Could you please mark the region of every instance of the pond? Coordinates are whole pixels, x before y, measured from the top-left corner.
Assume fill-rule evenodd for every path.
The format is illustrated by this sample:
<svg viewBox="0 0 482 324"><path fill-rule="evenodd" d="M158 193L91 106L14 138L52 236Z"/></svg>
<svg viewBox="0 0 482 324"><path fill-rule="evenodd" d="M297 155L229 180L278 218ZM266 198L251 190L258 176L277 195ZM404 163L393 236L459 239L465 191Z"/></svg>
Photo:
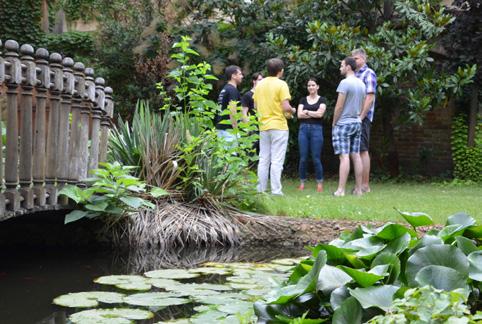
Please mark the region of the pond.
<svg viewBox="0 0 482 324"><path fill-rule="evenodd" d="M196 249L181 249L165 251L153 250L136 250L123 253L106 250L69 249L65 250L54 249L46 250L39 249L4 252L0 253L0 323L11 324L30 324L34 323L53 324L67 323L70 314L93 308L69 308L55 305L51 302L59 296L71 293L99 291L115 292L124 296L138 294L130 297L130 305L123 303L105 304L100 297L101 308L126 307L151 311L155 317L136 323L151 323L189 317L206 313L210 316L218 315L219 297L232 301L230 309L225 310L228 317L227 323L235 323L249 319L249 313L245 319L240 318L236 308L244 309L250 303L278 282L286 278L290 260L271 263L272 260L301 257L309 253L301 247L266 247L255 247ZM150 279L144 276L142 280L158 280L156 285L141 287L140 291L120 289L124 287L117 282L107 282L119 286L94 283L94 279L104 276L117 275L140 275L157 269L191 269L190 273L197 273L193 278L184 278L176 272L171 274L151 272L151 276L159 279ZM161 292L177 305L164 307L162 302L152 302L152 292L156 292L156 299ZM201 267L209 261L208 270L192 270L194 268ZM59 303L73 301L68 296ZM208 323L213 321L200 318L200 322ZM167 277L181 277L174 282ZM270 262L269 267L257 263ZM115 323L123 323L122 319L115 319ZM126 287L139 289L134 281L134 287ZM87 296L89 301L92 302L92 296ZM181 301L187 298L189 302ZM113 277L105 277L109 280Z"/></svg>

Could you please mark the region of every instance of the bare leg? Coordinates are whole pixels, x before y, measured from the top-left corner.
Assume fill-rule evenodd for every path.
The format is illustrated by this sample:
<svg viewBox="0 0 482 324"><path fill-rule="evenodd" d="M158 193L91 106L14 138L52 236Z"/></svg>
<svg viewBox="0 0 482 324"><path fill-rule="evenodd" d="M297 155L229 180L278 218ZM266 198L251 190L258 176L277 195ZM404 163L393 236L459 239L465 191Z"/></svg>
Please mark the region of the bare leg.
<svg viewBox="0 0 482 324"><path fill-rule="evenodd" d="M349 155L347 154L340 154L339 157L340 161L339 172L339 183L338 188L334 194L336 196L343 196L345 193L345 189L348 176L350 169L350 164Z"/></svg>
<svg viewBox="0 0 482 324"><path fill-rule="evenodd" d="M360 155L363 168L362 181L362 188L363 192L370 192L369 180L370 170L370 156L368 151L362 151L364 152L360 152Z"/></svg>
<svg viewBox="0 0 482 324"><path fill-rule="evenodd" d="M359 153L352 153L350 155L353 162L354 167L355 179L355 189L353 190L353 194L356 195L362 195L362 187L363 169L362 160Z"/></svg>

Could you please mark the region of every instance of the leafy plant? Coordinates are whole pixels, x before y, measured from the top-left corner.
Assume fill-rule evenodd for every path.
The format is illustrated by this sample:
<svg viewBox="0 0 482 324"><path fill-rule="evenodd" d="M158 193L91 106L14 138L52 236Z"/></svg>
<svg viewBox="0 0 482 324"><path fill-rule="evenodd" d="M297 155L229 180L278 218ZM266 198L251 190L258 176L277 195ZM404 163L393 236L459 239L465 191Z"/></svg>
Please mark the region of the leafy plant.
<svg viewBox="0 0 482 324"><path fill-rule="evenodd" d="M103 168L92 170L93 177L84 180L89 186L85 188L69 185L63 188L59 193L68 197L84 208L84 210L75 210L66 215L65 220L65 224L76 221L83 218L93 218L101 216L111 216L113 223L119 220L127 213L142 208L153 208L154 204L147 200L147 192L145 183L130 175L129 171L136 167L128 166L123 166L117 162L111 163L100 163ZM166 194L166 192L160 188L152 188L148 195L156 198Z"/></svg>
<svg viewBox="0 0 482 324"><path fill-rule="evenodd" d="M452 127L452 136L451 140L452 148L452 158L454 162L454 175L456 179L463 180L468 180L476 182L482 181L482 132L479 125L476 131L476 141L475 146L470 147L467 140L468 134L468 128L465 119L466 119L464 115L460 115L456 117L455 116Z"/></svg>
<svg viewBox="0 0 482 324"><path fill-rule="evenodd" d="M423 213L414 213L400 212L413 228L409 228L399 224L389 223L377 228L361 226L351 232L345 232L338 238L328 244L321 244L310 248L313 256L300 262L294 269L288 280L282 287L268 295L265 302L255 303L255 310L261 323L275 321L281 317L294 319L305 314L308 319L330 320L334 323L360 323L373 317L390 311L394 306L393 301L404 296L404 292L411 288L430 286L436 289L448 291L459 290L473 310L478 309L480 285L482 278L482 260L479 248L482 237L481 226L477 225L474 219L462 212L449 217L444 227L440 229L432 229L420 238L415 229L432 223L430 217Z"/></svg>
<svg viewBox="0 0 482 324"><path fill-rule="evenodd" d="M406 291L403 298L397 299L393 302L391 309L384 315L379 315L371 319L368 323L373 324L398 324L415 322L420 324L427 323L439 324L446 323L476 323L476 320L482 319L480 313L476 315L471 315L470 311L465 303L466 297L463 291L447 291L434 288L430 286L425 286L418 288L413 288Z"/></svg>

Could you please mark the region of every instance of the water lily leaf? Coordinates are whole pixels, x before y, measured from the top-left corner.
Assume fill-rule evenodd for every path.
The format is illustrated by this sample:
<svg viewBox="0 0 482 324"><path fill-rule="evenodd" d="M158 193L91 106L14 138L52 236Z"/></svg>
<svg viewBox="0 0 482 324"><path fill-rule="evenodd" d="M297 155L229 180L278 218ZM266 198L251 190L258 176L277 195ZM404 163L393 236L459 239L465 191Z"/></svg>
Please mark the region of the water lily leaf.
<svg viewBox="0 0 482 324"><path fill-rule="evenodd" d="M382 253L376 256L371 265L373 267L380 265L389 265L388 271L389 273L389 279L388 277L387 283L391 283L395 282L398 278L400 274L401 270L401 264L399 258L395 254L387 252L382 252Z"/></svg>
<svg viewBox="0 0 482 324"><path fill-rule="evenodd" d="M183 284L171 279L155 278L150 278L148 281L151 285L157 288L161 288L163 289L170 290L167 288L178 287L176 286L181 285Z"/></svg>
<svg viewBox="0 0 482 324"><path fill-rule="evenodd" d="M387 276L388 274L389 265L387 264L380 264L382 265L377 265L372 268L367 272L370 273L381 276Z"/></svg>
<svg viewBox="0 0 482 324"><path fill-rule="evenodd" d="M233 276L231 277L227 277L226 280L230 282L237 283L253 284L257 284L258 282L259 281L250 277L243 277Z"/></svg>
<svg viewBox="0 0 482 324"><path fill-rule="evenodd" d="M444 228L439 231L438 236L439 237L445 242L453 241L451 239L455 237L460 236L464 233L465 229L464 225L454 224L453 225L449 225L444 227Z"/></svg>
<svg viewBox="0 0 482 324"><path fill-rule="evenodd" d="M433 220L428 214L420 212L404 212L397 209L397 210L401 215L411 226L415 228L420 226L424 226L433 225Z"/></svg>
<svg viewBox="0 0 482 324"><path fill-rule="evenodd" d="M200 297L194 296L194 300L199 303L206 304L218 305L234 303L236 302L236 299L227 297L223 294L217 294L219 295L204 296Z"/></svg>
<svg viewBox="0 0 482 324"><path fill-rule="evenodd" d="M320 251L325 251L327 256L327 262L330 264L343 264L346 259L346 254L355 254L359 249L346 248L342 248L329 244L319 244L311 249L314 257L316 257Z"/></svg>
<svg viewBox="0 0 482 324"><path fill-rule="evenodd" d="M388 223L383 226L377 229L375 235L377 237L386 240L390 241L398 238L408 233L411 237L416 237L416 232L399 224L389 223Z"/></svg>
<svg viewBox="0 0 482 324"><path fill-rule="evenodd" d="M114 285L121 289L130 290L134 290L143 291L150 290L152 286L151 285L148 279L141 276L135 275L112 275L110 276L103 276L95 279L94 282L99 284L110 285Z"/></svg>
<svg viewBox="0 0 482 324"><path fill-rule="evenodd" d="M467 288L467 275L464 275L456 270L443 266L435 265L431 265L423 268L416 274L415 280L420 286L424 286L429 285L441 290L451 291L460 288Z"/></svg>
<svg viewBox="0 0 482 324"><path fill-rule="evenodd" d="M406 271L406 275L409 285L413 286L417 285L415 278L418 271L427 266L434 265L438 265L451 268L461 273L463 276L468 276L469 262L467 258L459 248L449 245L430 245L419 249L412 255L411 255L407 261Z"/></svg>
<svg viewBox="0 0 482 324"><path fill-rule="evenodd" d="M274 264L270 266L276 271L285 273L293 270L294 266L290 265L291 266L284 265L280 265Z"/></svg>
<svg viewBox="0 0 482 324"><path fill-rule="evenodd" d="M386 244L383 244L379 239L374 236L368 236L363 238L357 239L346 243L344 247L350 249L356 249L357 251L355 254L357 257L370 259L375 256L375 255L386 247Z"/></svg>
<svg viewBox="0 0 482 324"><path fill-rule="evenodd" d="M160 270L155 270L147 272L144 274L146 277L153 278L175 279L188 279L198 277L201 275L199 273L189 272L188 270L182 269L162 269Z"/></svg>
<svg viewBox="0 0 482 324"><path fill-rule="evenodd" d="M331 307L335 310L339 307L340 307L344 300L345 300L350 297L350 293L345 285L334 290L333 291L330 296L330 301Z"/></svg>
<svg viewBox="0 0 482 324"><path fill-rule="evenodd" d="M242 301L237 301L233 303L223 304L217 307L218 310L225 313L230 314L244 314L249 312L253 312L253 303Z"/></svg>
<svg viewBox="0 0 482 324"><path fill-rule="evenodd" d="M326 251L320 251L317 256L314 264L310 271L305 276L300 279L296 285L289 285L282 288L275 292L275 294L267 298L268 302L275 304L284 304L294 298L304 293L311 292L315 290L321 268L326 264L327 256Z"/></svg>
<svg viewBox="0 0 482 324"><path fill-rule="evenodd" d="M211 310L209 311L204 312L197 314L199 315L192 316L190 320L192 324L199 324L214 323L212 324L218 323L226 317L226 313L221 312L216 310Z"/></svg>
<svg viewBox="0 0 482 324"><path fill-rule="evenodd" d="M229 285L215 284L206 283L202 283L200 284L190 284L192 285L197 289L203 289L221 291L227 291L232 290L232 287L228 286Z"/></svg>
<svg viewBox="0 0 482 324"><path fill-rule="evenodd" d="M260 288L262 288L257 284L239 283L236 283L232 282L228 284L234 289L245 290L253 289Z"/></svg>
<svg viewBox="0 0 482 324"><path fill-rule="evenodd" d="M470 264L469 269L469 277L474 280L481 282L482 280L482 251L478 250L469 254L468 259Z"/></svg>
<svg viewBox="0 0 482 324"><path fill-rule="evenodd" d="M465 228L469 227L476 224L476 223L475 219L465 213L457 213L447 218L446 225L461 225Z"/></svg>
<svg viewBox="0 0 482 324"><path fill-rule="evenodd" d="M272 260L271 263L280 265L284 265L288 266L295 265L300 261L299 259L287 258L283 258L285 259L280 259Z"/></svg>
<svg viewBox="0 0 482 324"><path fill-rule="evenodd" d="M323 295L327 295L337 288L341 287L353 280L352 277L347 274L343 271L335 267L329 265L325 265L320 271L317 284L317 291L322 291Z"/></svg>
<svg viewBox="0 0 482 324"><path fill-rule="evenodd" d="M99 324L109 323L109 324L113 323L117 324L130 323L134 320L144 320L148 319L153 318L154 314L149 311L137 309L121 308L115 308L111 309L95 309L87 310L75 313L69 316L70 321L73 323L101 323Z"/></svg>
<svg viewBox="0 0 482 324"><path fill-rule="evenodd" d="M473 252L478 251L478 249L477 247L472 240L462 236L458 236L457 238L456 236L457 246L464 254L468 255Z"/></svg>
<svg viewBox="0 0 482 324"><path fill-rule="evenodd" d="M338 266L338 268L342 270L346 273L357 282L360 286L365 287L369 287L371 286L378 281L384 278L384 276L371 273L356 269L344 266Z"/></svg>
<svg viewBox="0 0 482 324"><path fill-rule="evenodd" d="M205 275L215 274L222 275L227 275L232 274L233 270L228 268L210 267L200 267L202 268L197 268L189 269L188 272L193 273L197 273Z"/></svg>
<svg viewBox="0 0 482 324"><path fill-rule="evenodd" d="M97 307L99 301L105 303L113 304L118 303L122 303L125 295L118 293L114 292L94 291L89 292L71 293L64 295L58 297L53 300L53 303L60 306L69 307L79 308L88 307Z"/></svg>
<svg viewBox="0 0 482 324"><path fill-rule="evenodd" d="M385 311L386 311L391 307L394 295L399 288L398 286L388 285L382 286L373 286L373 287L349 289L351 295L356 298L363 308L366 309L370 307L377 307Z"/></svg>
<svg viewBox="0 0 482 324"><path fill-rule="evenodd" d="M180 318L182 319L174 319L174 320L158 322L154 323L155 324L191 324L191 323L190 319L184 318Z"/></svg>
<svg viewBox="0 0 482 324"><path fill-rule="evenodd" d="M482 225L475 225L467 228L464 232L464 236L466 236L470 238L481 239L482 239Z"/></svg>
<svg viewBox="0 0 482 324"><path fill-rule="evenodd" d="M206 296L215 295L219 293L218 291L207 289L203 289L199 287L198 288L198 284L179 284L176 286L170 287L166 287L165 289L171 292L175 293L179 296Z"/></svg>
<svg viewBox="0 0 482 324"><path fill-rule="evenodd" d="M159 307L186 304L191 302L190 300L185 298L173 297L173 294L168 292L151 292L147 293L141 293L135 294L128 296L124 299L125 303L132 305L138 306Z"/></svg>
<svg viewBox="0 0 482 324"><path fill-rule="evenodd" d="M359 302L353 297L348 297L341 305L341 306L336 309L333 315L332 322L334 324L357 324L362 322L362 309Z"/></svg>
<svg viewBox="0 0 482 324"><path fill-rule="evenodd" d="M411 249L411 252L412 254L419 249L427 246L434 245L443 245L444 243L440 237L433 235L424 235L418 242L416 246Z"/></svg>

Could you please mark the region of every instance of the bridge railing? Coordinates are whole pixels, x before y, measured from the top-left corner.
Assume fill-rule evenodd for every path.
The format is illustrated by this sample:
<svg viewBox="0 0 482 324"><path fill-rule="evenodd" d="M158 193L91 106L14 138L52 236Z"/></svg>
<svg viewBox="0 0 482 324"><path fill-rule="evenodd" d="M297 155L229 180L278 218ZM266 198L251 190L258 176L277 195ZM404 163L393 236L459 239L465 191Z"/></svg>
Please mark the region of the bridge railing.
<svg viewBox="0 0 482 324"><path fill-rule="evenodd" d="M0 123L2 127L2 143L0 151L0 221L16 215L43 210L64 208L69 205L67 199L59 198L57 194L62 187L68 184L83 186L83 181L88 175L88 171L98 167L98 163L106 159L108 135L112 120L114 105L112 98L112 88L106 87L104 79L99 77L94 79L94 70L57 53L50 53L41 47L36 50L29 44L20 45L12 40L7 40L4 45L0 39Z"/></svg>

